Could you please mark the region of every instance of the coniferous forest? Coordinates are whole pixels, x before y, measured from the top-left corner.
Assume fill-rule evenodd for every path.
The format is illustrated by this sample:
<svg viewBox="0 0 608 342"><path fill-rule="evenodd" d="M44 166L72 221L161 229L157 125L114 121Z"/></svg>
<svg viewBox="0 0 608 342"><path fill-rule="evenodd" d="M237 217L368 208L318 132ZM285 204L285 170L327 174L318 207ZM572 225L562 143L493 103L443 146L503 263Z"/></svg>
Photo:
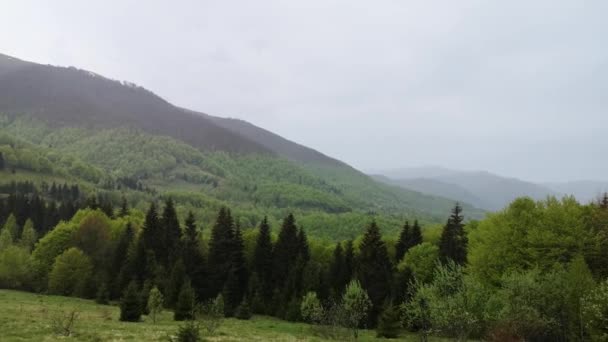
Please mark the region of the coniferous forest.
<svg viewBox="0 0 608 342"><path fill-rule="evenodd" d="M350 240L338 241L310 238L295 216L289 213L278 226L272 226L265 217L255 226L244 226L228 207L222 207L211 222L198 222L192 212L180 217L171 198L149 203L145 212L132 208L126 200L115 203L98 197L88 197L76 186L52 184L42 190L28 182L10 184L2 189L10 194L0 201L0 286L4 288L93 299L99 303L117 303L120 307L120 321L138 322L162 309L174 311L174 320L187 322L204 313L221 311L221 316L247 320L254 315L273 316L283 320L309 323L316 334L328 334L328 326L347 331L333 336L338 339L358 336L358 329L376 329L378 337L396 337L408 331L424 336L441 336L459 339L558 341L603 341L606 335L608 304L608 194L597 202L584 205L569 197L535 202L526 198L517 199L510 206L479 221L465 220L462 207L455 205L438 234L431 236L422 233L425 229L417 220L403 222L397 234L387 235L373 218L362 224L360 235Z"/></svg>

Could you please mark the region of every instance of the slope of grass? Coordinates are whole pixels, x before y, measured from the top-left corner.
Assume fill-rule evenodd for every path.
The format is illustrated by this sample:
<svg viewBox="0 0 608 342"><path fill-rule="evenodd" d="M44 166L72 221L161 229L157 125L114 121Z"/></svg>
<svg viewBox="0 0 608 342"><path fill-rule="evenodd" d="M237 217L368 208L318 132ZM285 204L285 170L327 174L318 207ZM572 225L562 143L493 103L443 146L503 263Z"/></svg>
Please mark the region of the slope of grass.
<svg viewBox="0 0 608 342"><path fill-rule="evenodd" d="M127 323L118 321L119 308L115 306L97 305L93 301L66 297L39 295L30 293L6 290L0 290L0 340L5 342L20 341L46 341L65 340L88 341L166 341L177 332L179 323L172 320L172 313L167 311L161 314L155 325L150 318L144 316L143 323ZM300 323L292 323L267 317L256 316L248 321L226 319L216 334L208 339L212 341L327 341L312 334L311 326ZM54 332L52 319L72 310L78 310L79 316L75 323L73 337L63 337ZM374 331L363 331L359 341L387 341L384 339L376 339ZM399 341L418 341L417 336L410 334L403 334ZM430 341L443 341L443 339L430 339Z"/></svg>

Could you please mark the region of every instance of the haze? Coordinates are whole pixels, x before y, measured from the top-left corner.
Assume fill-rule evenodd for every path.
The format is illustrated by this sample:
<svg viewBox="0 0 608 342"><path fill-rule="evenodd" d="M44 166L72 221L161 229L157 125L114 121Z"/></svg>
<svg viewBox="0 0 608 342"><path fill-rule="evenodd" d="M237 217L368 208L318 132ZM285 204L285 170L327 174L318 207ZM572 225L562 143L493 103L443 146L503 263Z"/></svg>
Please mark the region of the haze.
<svg viewBox="0 0 608 342"><path fill-rule="evenodd" d="M608 1L457 1L204 1L37 1L5 0L0 13L0 52L39 63L80 67L115 79L128 80L148 88L174 104L215 115L243 119L363 169L388 169L431 164L460 169L479 169L535 181L557 181L581 179L608 180L608 139L604 138L608 122L608 65L607 24Z"/></svg>

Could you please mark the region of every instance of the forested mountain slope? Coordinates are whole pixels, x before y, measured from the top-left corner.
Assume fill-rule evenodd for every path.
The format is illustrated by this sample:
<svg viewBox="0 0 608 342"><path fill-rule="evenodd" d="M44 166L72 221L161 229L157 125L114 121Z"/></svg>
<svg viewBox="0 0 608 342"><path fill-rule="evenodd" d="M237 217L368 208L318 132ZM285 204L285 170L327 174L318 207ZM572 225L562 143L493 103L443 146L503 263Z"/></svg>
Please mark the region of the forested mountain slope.
<svg viewBox="0 0 608 342"><path fill-rule="evenodd" d="M118 203L121 196L126 193L135 204L161 196L173 196L183 212L188 208L198 208L197 213L210 219L221 205L231 205L247 225L254 225L265 215L278 218L293 210L300 214L302 224L312 231L329 236L355 234L372 215L391 224L397 230L405 218L419 219L423 222L442 222L455 201L378 183L366 175L341 162L241 120L219 118L176 107L143 88L111 80L87 71L35 64L0 55L0 151L15 174L7 174L3 181L22 179L25 172L38 175L38 179L59 177L67 182L81 183L92 192L104 192ZM470 218L480 218L484 212L465 205L465 211Z"/></svg>

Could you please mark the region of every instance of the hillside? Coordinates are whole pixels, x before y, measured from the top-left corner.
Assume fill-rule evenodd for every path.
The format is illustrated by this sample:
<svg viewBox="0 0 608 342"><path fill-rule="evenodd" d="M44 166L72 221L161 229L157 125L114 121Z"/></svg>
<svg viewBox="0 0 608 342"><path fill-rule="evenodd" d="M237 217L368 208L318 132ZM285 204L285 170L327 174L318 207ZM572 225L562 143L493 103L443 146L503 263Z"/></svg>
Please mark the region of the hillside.
<svg viewBox="0 0 608 342"><path fill-rule="evenodd" d="M550 188L554 191L568 195L573 195L581 202L585 203L598 200L604 193L608 192L608 182L601 181L581 180L583 181L578 181L554 183L544 183L543 185Z"/></svg>
<svg viewBox="0 0 608 342"><path fill-rule="evenodd" d="M459 171L436 167L424 167L422 168L404 169L378 172L386 177L375 177L380 181L423 193L449 198L471 204L483 209L492 211L499 210L518 197L527 196L539 200L552 195L560 195L560 191L555 191L545 186L512 178L505 177L482 171Z"/></svg>
<svg viewBox="0 0 608 342"><path fill-rule="evenodd" d="M217 209L223 205L231 205L242 219L245 226L255 225L266 214L276 221L290 211L297 211L307 229L321 236L338 237L354 236L373 215L386 224L389 231L397 230L405 218L416 218L424 222L443 222L455 201L378 183L366 175L341 162L241 120L220 118L176 107L149 91L125 82L113 81L88 71L30 63L0 55L0 148L11 167L17 170L16 175L8 174L2 181L11 181L25 172L38 175L39 179L58 177L67 182L82 183L93 192L100 191L117 200L126 192L135 203L142 203L154 197L171 196L177 200L181 211L195 209L200 218L211 221ZM466 206L467 217L478 218L484 215L482 211Z"/></svg>

